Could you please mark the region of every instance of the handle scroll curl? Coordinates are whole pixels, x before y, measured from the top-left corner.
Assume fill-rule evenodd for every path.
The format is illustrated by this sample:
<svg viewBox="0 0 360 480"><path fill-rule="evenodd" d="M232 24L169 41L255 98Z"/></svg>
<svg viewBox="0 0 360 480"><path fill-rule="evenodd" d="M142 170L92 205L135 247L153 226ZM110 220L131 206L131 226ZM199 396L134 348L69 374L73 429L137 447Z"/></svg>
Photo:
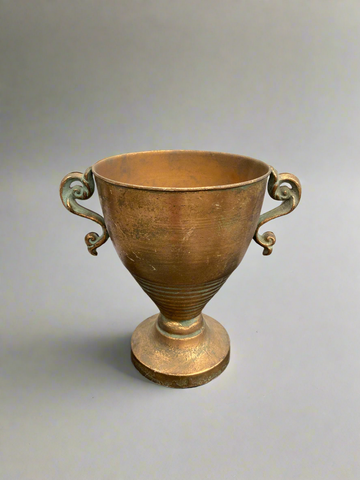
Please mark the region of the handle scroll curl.
<svg viewBox="0 0 360 480"><path fill-rule="evenodd" d="M109 237L105 224L104 218L100 215L78 204L76 200L85 200L91 197L94 192L95 184L92 172L92 167L89 167L84 174L77 172L73 172L64 177L60 186L60 195L63 205L72 213L89 219L99 224L102 228L102 234L100 235L95 232L88 233L85 237L85 242L88 247L89 253L96 256L97 254L97 248L104 244ZM71 186L74 181L78 181L82 185L77 185Z"/></svg>
<svg viewBox="0 0 360 480"><path fill-rule="evenodd" d="M268 183L268 194L275 200L282 201L282 204L275 208L261 215L253 239L264 248L263 255L271 255L276 239L275 235L272 231L267 231L260 235L259 231L260 227L269 221L278 217L288 214L296 208L301 198L301 185L299 179L294 175L287 173L283 173L279 174L275 169L271 167L271 172ZM282 185L285 183L291 186Z"/></svg>

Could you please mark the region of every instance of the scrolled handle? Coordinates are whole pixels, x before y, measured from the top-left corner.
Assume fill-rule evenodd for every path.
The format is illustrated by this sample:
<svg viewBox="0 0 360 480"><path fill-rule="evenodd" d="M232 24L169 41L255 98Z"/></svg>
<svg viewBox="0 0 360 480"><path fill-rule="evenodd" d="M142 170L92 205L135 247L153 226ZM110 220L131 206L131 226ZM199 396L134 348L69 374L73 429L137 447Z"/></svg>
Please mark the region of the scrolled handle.
<svg viewBox="0 0 360 480"><path fill-rule="evenodd" d="M268 183L268 194L275 200L282 201L282 204L275 208L261 215L253 239L264 248L263 255L271 255L276 239L275 234L270 231L265 232L261 235L259 232L260 227L269 221L278 217L288 214L296 208L301 198L301 185L299 179L294 175L287 173L283 173L279 174L275 169L271 167L271 172ZM290 188L282 183L290 184Z"/></svg>
<svg viewBox="0 0 360 480"><path fill-rule="evenodd" d="M60 195L63 205L72 213L92 220L100 225L103 231L100 236L95 232L88 233L85 237L85 242L88 247L89 253L96 256L97 254L97 248L106 242L109 236L105 224L104 218L100 215L78 204L76 200L85 200L91 197L94 192L95 184L92 172L92 167L89 167L84 174L77 172L70 173L63 178L60 185ZM71 186L74 181L78 181L82 184Z"/></svg>

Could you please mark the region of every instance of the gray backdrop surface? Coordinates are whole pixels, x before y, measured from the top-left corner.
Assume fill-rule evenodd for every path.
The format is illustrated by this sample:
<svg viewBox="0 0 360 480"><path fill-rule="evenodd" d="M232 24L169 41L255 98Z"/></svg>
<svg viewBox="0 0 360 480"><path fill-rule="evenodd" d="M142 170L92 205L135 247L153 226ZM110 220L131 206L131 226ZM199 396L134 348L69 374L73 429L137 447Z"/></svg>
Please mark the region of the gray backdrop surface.
<svg viewBox="0 0 360 480"><path fill-rule="evenodd" d="M360 479L360 375L359 272L360 30L360 8L357 0L253 1L79 0L15 2L1 0L0 27L1 161L0 197L1 225L1 430L0 467L3 480L208 479ZM92 223L71 215L62 207L57 191L61 178L70 171L83 171L101 158L119 153L155 149L191 149L233 152L262 159L279 170L296 174L303 183L303 198L297 211L270 224L279 239L270 258L261 256L261 248L252 242L242 264L204 310L227 327L232 343L232 357L228 368L217 380L196 389L172 390L148 382L132 367L129 356L130 335L138 323L157 310L122 265L109 241L94 259L89 255L82 237L92 229ZM100 211L96 195L86 205ZM266 199L264 211L277 203Z"/></svg>

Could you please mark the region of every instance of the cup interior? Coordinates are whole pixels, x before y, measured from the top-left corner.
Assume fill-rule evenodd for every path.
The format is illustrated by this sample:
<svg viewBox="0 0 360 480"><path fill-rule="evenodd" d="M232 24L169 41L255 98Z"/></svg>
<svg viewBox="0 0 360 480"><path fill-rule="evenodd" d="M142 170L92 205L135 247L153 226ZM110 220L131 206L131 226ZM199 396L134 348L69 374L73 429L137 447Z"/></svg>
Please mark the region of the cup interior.
<svg viewBox="0 0 360 480"><path fill-rule="evenodd" d="M232 154L196 151L152 151L118 155L101 160L93 166L94 174L111 183L143 188L166 189L188 189L225 188L230 185L253 182L260 180L269 174L271 168L264 162L247 157Z"/></svg>

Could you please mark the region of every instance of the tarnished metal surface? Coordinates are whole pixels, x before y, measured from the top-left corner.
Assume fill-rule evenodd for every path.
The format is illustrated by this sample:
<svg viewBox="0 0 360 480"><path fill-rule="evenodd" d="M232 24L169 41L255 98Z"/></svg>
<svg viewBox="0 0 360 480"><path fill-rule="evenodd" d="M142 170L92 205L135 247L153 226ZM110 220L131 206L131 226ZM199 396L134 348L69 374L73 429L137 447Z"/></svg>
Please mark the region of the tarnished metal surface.
<svg viewBox="0 0 360 480"><path fill-rule="evenodd" d="M185 151L156 151L120 155L101 160L92 167L106 224L103 239L108 233L121 260L139 284L158 306L160 314L151 317L138 326L132 337L132 360L138 370L154 382L173 387L184 388L204 384L221 373L229 361L230 343L226 331L218 322L202 314L203 308L221 287L243 258L252 238L271 252L274 236L267 233L261 236L258 232L259 227L272 218L289 213L300 200L300 185L295 177L289 174L278 175L270 166L260 161L236 155L207 152ZM73 207L73 198L86 198L83 191L69 194L70 183L75 179L88 184L92 172L88 170L85 175L71 174L63 180L62 195L63 203L71 211L99 222L97 214ZM281 206L259 217L270 172L269 192L272 197L284 201ZM279 185L288 182L293 189Z"/></svg>

